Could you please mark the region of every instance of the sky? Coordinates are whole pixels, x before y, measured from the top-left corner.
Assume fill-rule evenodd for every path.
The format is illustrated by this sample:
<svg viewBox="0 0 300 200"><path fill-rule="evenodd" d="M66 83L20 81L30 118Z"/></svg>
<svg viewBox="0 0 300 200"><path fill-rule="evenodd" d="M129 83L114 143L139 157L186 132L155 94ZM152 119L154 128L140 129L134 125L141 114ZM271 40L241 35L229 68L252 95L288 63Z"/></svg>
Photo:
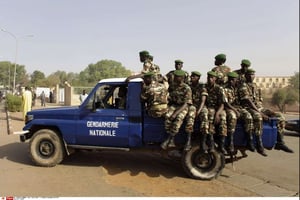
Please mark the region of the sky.
<svg viewBox="0 0 300 200"><path fill-rule="evenodd" d="M174 60L180 59L184 62L183 69L189 72L196 70L204 74L214 67L214 56L223 52L227 57L226 65L233 69L240 69L241 59L249 59L252 63L251 67L256 70L256 76L289 76L299 72L299 0L156 0L0 0L0 28L6 31L0 31L0 61L8 61L24 65L28 73L38 70L48 75L59 70L78 73L83 70L90 64L94 64L103 59L115 60L131 71L138 72L143 68L139 60L139 51L148 50L154 57L154 63L159 65L163 74L174 69Z"/></svg>

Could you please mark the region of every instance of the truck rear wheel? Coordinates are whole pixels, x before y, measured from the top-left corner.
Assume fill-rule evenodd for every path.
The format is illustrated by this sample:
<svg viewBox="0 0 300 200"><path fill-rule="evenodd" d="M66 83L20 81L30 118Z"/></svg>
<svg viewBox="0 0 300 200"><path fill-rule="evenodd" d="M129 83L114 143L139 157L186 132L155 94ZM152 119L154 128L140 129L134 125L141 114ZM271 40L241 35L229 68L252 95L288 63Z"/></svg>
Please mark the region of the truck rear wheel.
<svg viewBox="0 0 300 200"><path fill-rule="evenodd" d="M184 153L182 157L182 163L184 170L188 175L190 177L196 179L206 180L210 180L217 177L222 171L225 165L225 160L224 155L216 151L211 153L201 153L199 147L200 146L193 146L191 150Z"/></svg>
<svg viewBox="0 0 300 200"><path fill-rule="evenodd" d="M63 159L65 155L65 152L63 144L61 139L58 135L57 133L52 130L46 129L41 129L34 134L30 141L29 146L30 155L32 160L35 164L40 166L51 167L56 165L60 163Z"/></svg>

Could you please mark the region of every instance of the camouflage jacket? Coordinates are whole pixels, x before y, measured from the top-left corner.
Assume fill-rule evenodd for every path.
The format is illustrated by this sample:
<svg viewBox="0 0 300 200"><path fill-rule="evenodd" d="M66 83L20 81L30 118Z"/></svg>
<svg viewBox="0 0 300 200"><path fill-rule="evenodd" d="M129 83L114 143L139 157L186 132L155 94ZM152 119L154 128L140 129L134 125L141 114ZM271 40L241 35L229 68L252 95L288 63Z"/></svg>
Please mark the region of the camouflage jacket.
<svg viewBox="0 0 300 200"><path fill-rule="evenodd" d="M245 73L240 69L233 71L239 75L238 78L238 84L241 85L246 82Z"/></svg>
<svg viewBox="0 0 300 200"><path fill-rule="evenodd" d="M174 80L174 71L176 70L171 70L173 71L168 72L166 75L169 85L169 86L173 84ZM188 72L185 71L184 83L189 84L189 76Z"/></svg>
<svg viewBox="0 0 300 200"><path fill-rule="evenodd" d="M208 95L206 101L206 106L209 108L213 108L218 109L220 105L224 103L226 99L225 98L225 93L223 88L217 84L214 84L214 86L210 87L207 85L206 84L206 88Z"/></svg>
<svg viewBox="0 0 300 200"><path fill-rule="evenodd" d="M167 104L168 103L167 98L168 92L164 84L159 83L156 81L151 81L153 82L149 85L148 86L144 84L142 88L141 95L141 97L142 101L147 103L147 107L149 108L152 106L156 105Z"/></svg>
<svg viewBox="0 0 300 200"><path fill-rule="evenodd" d="M239 107L240 106L238 94L238 88L236 87L229 86L227 83L225 89L224 87L225 98L225 102L226 102L235 107Z"/></svg>
<svg viewBox="0 0 300 200"><path fill-rule="evenodd" d="M208 94L206 89L203 84L199 83L198 84L194 86L195 85L190 84L189 86L191 87L192 93L192 98L193 104L197 109L200 105L202 100L202 96L207 96Z"/></svg>
<svg viewBox="0 0 300 200"><path fill-rule="evenodd" d="M180 85L173 83L175 84L170 85L168 90L169 92L169 104L172 105L176 105L180 106L184 104L184 103L191 104L192 104L192 91L189 85L185 84L186 83L181 83Z"/></svg>
<svg viewBox="0 0 300 200"><path fill-rule="evenodd" d="M228 66L223 65L219 66L216 66L211 70L214 71L217 73L218 77L218 82L221 84L225 84L228 80L227 73L231 71L231 70Z"/></svg>
<svg viewBox="0 0 300 200"><path fill-rule="evenodd" d="M242 100L248 99L252 101L257 107L258 108L262 108L262 104L263 100L261 93L261 89L257 87L258 86L254 83L243 83L239 89L239 97L241 101L242 105L242 106L247 107L249 106L247 105L242 103L244 101Z"/></svg>

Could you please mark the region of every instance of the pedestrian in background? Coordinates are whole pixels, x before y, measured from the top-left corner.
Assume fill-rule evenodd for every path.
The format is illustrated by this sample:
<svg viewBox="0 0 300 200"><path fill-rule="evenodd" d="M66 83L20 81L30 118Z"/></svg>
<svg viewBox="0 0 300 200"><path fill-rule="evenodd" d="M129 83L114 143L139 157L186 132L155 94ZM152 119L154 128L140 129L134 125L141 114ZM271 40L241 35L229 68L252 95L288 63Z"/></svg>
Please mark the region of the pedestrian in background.
<svg viewBox="0 0 300 200"><path fill-rule="evenodd" d="M43 90L40 96L41 100L41 106L44 106L45 108L45 101L46 99L44 91Z"/></svg>
<svg viewBox="0 0 300 200"><path fill-rule="evenodd" d="M82 94L81 93L79 98L81 103L83 102L88 95L87 93L86 95L86 90L84 90L83 89Z"/></svg>
<svg viewBox="0 0 300 200"><path fill-rule="evenodd" d="M28 88L26 85L25 90L22 95L22 106L23 116L23 120L25 120L26 113L29 111L31 111L32 107L32 94L29 88L29 86Z"/></svg>

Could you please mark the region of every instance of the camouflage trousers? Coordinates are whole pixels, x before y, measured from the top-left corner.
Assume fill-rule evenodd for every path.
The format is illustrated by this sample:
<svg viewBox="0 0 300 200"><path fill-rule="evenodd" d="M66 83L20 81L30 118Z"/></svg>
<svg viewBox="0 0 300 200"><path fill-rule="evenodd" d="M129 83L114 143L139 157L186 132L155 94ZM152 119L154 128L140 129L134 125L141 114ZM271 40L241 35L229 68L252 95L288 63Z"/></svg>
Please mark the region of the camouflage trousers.
<svg viewBox="0 0 300 200"><path fill-rule="evenodd" d="M282 113L278 112L275 112L269 109L264 108L263 107L260 111L269 117L272 117L277 118L277 130L279 134L283 134L285 126L285 118Z"/></svg>
<svg viewBox="0 0 300 200"><path fill-rule="evenodd" d="M194 130L194 125L197 109L194 105L189 105L188 108L188 112L186 116L186 121L185 132L188 133L192 133Z"/></svg>
<svg viewBox="0 0 300 200"><path fill-rule="evenodd" d="M246 133L252 133L253 127L253 120L251 115L246 109L242 108L243 109L237 109L240 115L239 120L240 118L243 122L244 129ZM237 117L236 113L231 109L226 109L227 125L228 134L229 133L233 133L235 132L237 120L238 120Z"/></svg>
<svg viewBox="0 0 300 200"><path fill-rule="evenodd" d="M214 134L216 133L215 126L217 126L218 130L217 129L218 134L225 136L227 136L227 127L226 114L225 110L222 111L220 115L220 123L217 125L214 124L215 116L216 111L215 108L208 108L208 114L209 132L210 134Z"/></svg>
<svg viewBox="0 0 300 200"><path fill-rule="evenodd" d="M171 120L170 118L175 111L180 108L180 106L176 106L172 105L170 106L169 106L168 110L165 116L165 129L167 133L173 136L174 136L178 133L181 126L188 112L188 107L185 109L174 118L176 119Z"/></svg>
<svg viewBox="0 0 300 200"><path fill-rule="evenodd" d="M153 105L146 111L148 111L148 115L154 118L156 118L163 117L166 113L168 109L167 108L167 104L162 104L158 105Z"/></svg>
<svg viewBox="0 0 300 200"><path fill-rule="evenodd" d="M203 107L199 115L200 123L200 127L199 125L200 131L200 133L203 134L209 134L209 129L208 114L208 109L205 107Z"/></svg>
<svg viewBox="0 0 300 200"><path fill-rule="evenodd" d="M246 110L251 114L253 121L253 128L252 132L256 135L261 135L262 133L263 123L263 119L260 113L253 109L249 108Z"/></svg>

